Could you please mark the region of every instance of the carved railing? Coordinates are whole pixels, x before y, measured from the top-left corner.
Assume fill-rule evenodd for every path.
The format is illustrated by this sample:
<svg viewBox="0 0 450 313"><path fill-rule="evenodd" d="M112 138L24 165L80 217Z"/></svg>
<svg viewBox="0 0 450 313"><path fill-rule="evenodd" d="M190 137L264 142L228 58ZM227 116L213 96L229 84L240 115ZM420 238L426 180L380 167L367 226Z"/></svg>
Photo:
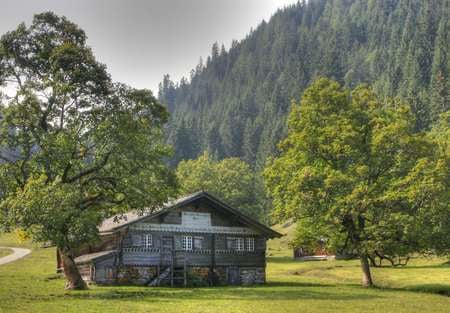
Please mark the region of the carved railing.
<svg viewBox="0 0 450 313"><path fill-rule="evenodd" d="M223 249L218 249L214 252L217 254L229 254L246 255L250 254L255 255L260 255L265 254L265 251L257 250L247 251L249 250L241 250Z"/></svg>
<svg viewBox="0 0 450 313"><path fill-rule="evenodd" d="M187 250L183 250L179 249L174 251L178 254L181 253L198 254L212 254L212 250L208 249L201 249Z"/></svg>
<svg viewBox="0 0 450 313"><path fill-rule="evenodd" d="M204 233L227 234L254 235L258 233L253 230L249 228L243 227L237 227L215 226L192 226L173 224L156 224L144 223L141 223L130 226L131 229L139 231L158 231L162 232L183 233Z"/></svg>
<svg viewBox="0 0 450 313"><path fill-rule="evenodd" d="M265 254L265 251L257 250L251 251L243 250L241 251L229 249L216 249L214 254L224 254L245 255L250 255L248 254L255 255L261 255ZM175 250L176 253L199 254L212 254L213 252L212 250L208 249L196 249L194 250Z"/></svg>
<svg viewBox="0 0 450 313"><path fill-rule="evenodd" d="M251 251L243 250L221 249L216 249L215 252L217 254L229 254L246 255L251 254L255 255L264 254L264 251L257 250ZM150 254L160 254L161 250L162 249L156 248L134 247L127 247L123 248L123 252L141 253ZM182 253L193 254L211 254L214 252L210 249L199 249L187 250L175 249L174 252L178 254Z"/></svg>
<svg viewBox="0 0 450 313"><path fill-rule="evenodd" d="M160 249L159 248L155 248L137 247L126 247L128 248L123 248L123 252L136 252L150 254L158 254L160 253Z"/></svg>

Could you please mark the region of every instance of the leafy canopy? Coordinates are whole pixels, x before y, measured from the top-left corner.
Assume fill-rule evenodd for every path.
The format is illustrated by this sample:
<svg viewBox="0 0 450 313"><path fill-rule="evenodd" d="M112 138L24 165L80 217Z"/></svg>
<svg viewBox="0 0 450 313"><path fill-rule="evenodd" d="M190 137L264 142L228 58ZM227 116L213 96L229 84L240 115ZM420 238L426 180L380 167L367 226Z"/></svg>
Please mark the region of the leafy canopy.
<svg viewBox="0 0 450 313"><path fill-rule="evenodd" d="M136 90L125 85L112 82L104 65L96 61L91 50L86 44L85 32L63 17L50 13L37 14L28 28L22 23L17 29L2 36L0 42L0 81L7 91L1 95L0 110L0 173L2 190L0 196L2 226L22 228L36 240L51 242L68 254L78 247L97 237L97 224L105 217L132 209L139 210L150 209L164 202L173 191L174 177L161 160L171 152L162 142L162 127L169 115L148 90Z"/></svg>
<svg viewBox="0 0 450 313"><path fill-rule="evenodd" d="M247 163L237 158L229 158L218 161L213 160L206 151L198 159L192 160L181 161L178 166L176 171L177 177L180 183L182 193L191 193L201 190L210 192L227 203L250 216L258 218L263 218L263 211L264 205L263 200L264 196L259 194L259 187L255 175Z"/></svg>
<svg viewBox="0 0 450 313"><path fill-rule="evenodd" d="M311 235L315 233L316 239L327 238L331 249L370 257L378 253L383 256L405 256L413 252L428 250L434 246L429 241L431 232L435 239L444 235L438 230L443 228L430 212L440 212L439 219L450 220L448 175L449 171L448 153L438 151L437 146L428 136L414 132L414 119L408 106L395 99L381 99L369 88L361 86L351 91L340 86L337 82L322 78L313 83L305 92L300 104L294 103L288 121L288 136L279 144L280 156L270 161L264 173L267 189L273 200L275 211L279 218L293 218L301 221L300 244L312 243ZM449 137L440 138L442 144L448 147Z"/></svg>

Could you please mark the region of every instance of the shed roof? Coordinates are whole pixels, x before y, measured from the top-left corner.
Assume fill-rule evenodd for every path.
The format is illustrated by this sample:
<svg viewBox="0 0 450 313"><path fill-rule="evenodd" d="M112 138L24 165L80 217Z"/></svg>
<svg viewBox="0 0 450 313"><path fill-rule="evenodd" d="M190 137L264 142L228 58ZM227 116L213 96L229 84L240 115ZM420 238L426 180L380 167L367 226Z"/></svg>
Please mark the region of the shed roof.
<svg viewBox="0 0 450 313"><path fill-rule="evenodd" d="M243 214L212 195L204 191L200 191L177 199L169 202L165 204L161 207L151 212L139 212L133 211L119 215L116 215L105 220L103 222L99 227L100 233L109 233L113 232L147 218L155 217L159 215L199 199L204 198L212 202L223 211L234 216L238 217L240 221L247 225L256 229L270 238L280 237L283 235L279 233L251 218Z"/></svg>
<svg viewBox="0 0 450 313"><path fill-rule="evenodd" d="M76 264L80 264L87 263L104 258L106 258L111 255L115 254L118 251L114 250L106 250L108 251L104 251L88 254L86 254L76 257L74 260Z"/></svg>

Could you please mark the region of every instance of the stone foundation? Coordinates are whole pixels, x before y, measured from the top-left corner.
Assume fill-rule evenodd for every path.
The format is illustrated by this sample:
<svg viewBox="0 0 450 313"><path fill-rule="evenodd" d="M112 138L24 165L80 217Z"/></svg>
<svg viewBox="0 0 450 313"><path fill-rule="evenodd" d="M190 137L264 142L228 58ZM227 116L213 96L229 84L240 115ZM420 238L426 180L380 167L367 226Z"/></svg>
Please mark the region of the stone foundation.
<svg viewBox="0 0 450 313"><path fill-rule="evenodd" d="M226 285L227 283L227 277L226 268L224 267L216 267L214 270L216 281L216 285Z"/></svg>
<svg viewBox="0 0 450 313"><path fill-rule="evenodd" d="M157 276L157 270L156 266L144 267L146 266L120 266L117 272L117 282L120 284L138 284L142 285L148 283L149 281Z"/></svg>
<svg viewBox="0 0 450 313"><path fill-rule="evenodd" d="M240 274L241 284L243 285L264 284L265 282L265 269L263 268L240 268Z"/></svg>
<svg viewBox="0 0 450 313"><path fill-rule="evenodd" d="M100 283L111 284L146 285L153 279L157 277L157 266L122 266L115 269L113 277L102 281ZM230 282L227 273L228 268L223 266L214 268L214 275L211 275L210 271L210 267L189 267L187 276L188 280L188 286L192 286L223 285L228 285ZM235 281L235 284L247 285L264 284L266 280L264 267L240 267L238 270L238 280Z"/></svg>
<svg viewBox="0 0 450 313"><path fill-rule="evenodd" d="M240 284L245 285L264 284L266 280L265 273L265 268L261 267L240 267L239 270L239 274ZM190 267L190 273L198 279L200 279L207 283L211 283L210 271L210 267ZM228 285L227 276L227 267L216 267L214 270L214 285Z"/></svg>

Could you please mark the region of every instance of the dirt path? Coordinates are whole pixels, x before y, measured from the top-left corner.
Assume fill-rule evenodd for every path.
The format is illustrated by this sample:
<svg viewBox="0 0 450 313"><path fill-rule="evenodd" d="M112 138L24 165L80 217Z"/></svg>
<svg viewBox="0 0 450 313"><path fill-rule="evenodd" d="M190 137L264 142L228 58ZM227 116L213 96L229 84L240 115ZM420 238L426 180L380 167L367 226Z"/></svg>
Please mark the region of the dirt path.
<svg viewBox="0 0 450 313"><path fill-rule="evenodd" d="M13 253L4 257L1 257L0 260L0 265L6 264L17 260L31 253L31 251L30 249L20 248L8 247L4 247L0 246L0 248L4 248L13 250Z"/></svg>

